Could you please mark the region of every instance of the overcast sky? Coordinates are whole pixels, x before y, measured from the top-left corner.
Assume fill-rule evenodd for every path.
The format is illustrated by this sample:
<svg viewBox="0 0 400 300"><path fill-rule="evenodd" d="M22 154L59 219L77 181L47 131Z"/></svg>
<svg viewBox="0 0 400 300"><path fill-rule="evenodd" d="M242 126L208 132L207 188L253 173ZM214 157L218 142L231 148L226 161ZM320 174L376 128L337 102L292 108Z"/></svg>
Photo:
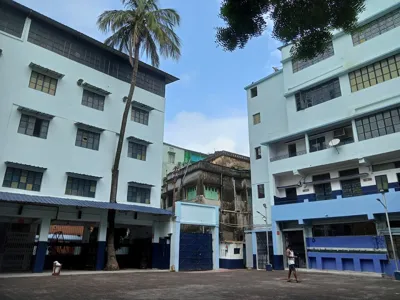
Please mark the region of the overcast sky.
<svg viewBox="0 0 400 300"><path fill-rule="evenodd" d="M161 7L175 8L180 14L182 19L181 27L176 30L182 40L182 56L179 62L167 61L161 61L161 69L178 77L180 81L167 86L166 107L165 142L202 152L210 153L216 150L225 150L249 155L246 96L244 87L254 81L261 79L272 72L272 66L280 66L280 52L276 49L280 44L271 38L270 33L266 32L264 36L254 39L242 50L237 50L233 53L225 52L215 44L215 27L222 25L222 21L218 18L220 0L160 0ZM105 10L121 8L121 2L116 0L18 0L17 1L62 23L101 41L106 37L97 29L96 24L97 17ZM147 61L143 56L142 60Z"/></svg>

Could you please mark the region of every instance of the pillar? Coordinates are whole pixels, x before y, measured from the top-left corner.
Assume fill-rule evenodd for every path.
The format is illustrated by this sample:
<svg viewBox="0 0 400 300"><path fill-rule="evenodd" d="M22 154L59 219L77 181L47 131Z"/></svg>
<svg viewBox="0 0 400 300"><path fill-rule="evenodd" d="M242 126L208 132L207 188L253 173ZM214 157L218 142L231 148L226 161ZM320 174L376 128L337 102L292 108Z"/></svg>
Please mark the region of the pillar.
<svg viewBox="0 0 400 300"><path fill-rule="evenodd" d="M98 234L97 245L96 266L96 270L103 270L105 266L105 257L107 230L108 225L107 222L107 211L106 211L102 213L99 225Z"/></svg>
<svg viewBox="0 0 400 300"><path fill-rule="evenodd" d="M251 234L252 236L252 246L253 256L252 254L253 260L253 269L257 269L257 247L256 232L253 231Z"/></svg>
<svg viewBox="0 0 400 300"><path fill-rule="evenodd" d="M171 243L170 262L170 270L178 272L179 270L179 259L180 239L180 221L175 220L174 222L173 220L173 232L171 238Z"/></svg>
<svg viewBox="0 0 400 300"><path fill-rule="evenodd" d="M35 273L39 273L43 272L43 271L46 255L48 244L48 236L51 223L51 219L49 218L42 218L41 220L39 236L38 245L37 243L35 259L33 267L33 272Z"/></svg>
<svg viewBox="0 0 400 300"><path fill-rule="evenodd" d="M212 238L213 256L213 268L214 270L218 270L219 268L219 226L215 226L212 230Z"/></svg>
<svg viewBox="0 0 400 300"><path fill-rule="evenodd" d="M280 231L280 227L278 223L274 221L272 223L272 229L273 249L274 253L273 260L273 266L275 270L283 270L284 268L284 263L283 258L284 260L283 251L283 245L282 232Z"/></svg>
<svg viewBox="0 0 400 300"><path fill-rule="evenodd" d="M304 244L306 257L306 267L309 268L310 268L309 264L308 251L308 238L312 238L313 237L312 232L312 225L304 224L303 234L304 236Z"/></svg>
<svg viewBox="0 0 400 300"><path fill-rule="evenodd" d="M305 135L305 139L306 153L310 153L309 138L307 132Z"/></svg>
<svg viewBox="0 0 400 300"><path fill-rule="evenodd" d="M356 124L354 118L352 121L352 129L354 142L358 142L359 140L358 141L358 136Z"/></svg>

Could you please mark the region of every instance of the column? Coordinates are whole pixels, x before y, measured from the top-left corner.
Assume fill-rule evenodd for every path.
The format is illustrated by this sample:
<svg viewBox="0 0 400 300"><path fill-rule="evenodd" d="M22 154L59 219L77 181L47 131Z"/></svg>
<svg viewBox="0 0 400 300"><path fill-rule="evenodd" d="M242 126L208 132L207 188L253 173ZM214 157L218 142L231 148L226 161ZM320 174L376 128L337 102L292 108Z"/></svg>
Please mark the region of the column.
<svg viewBox="0 0 400 300"><path fill-rule="evenodd" d="M253 261L253 269L257 269L257 247L256 232L254 231L250 234L252 234L252 249L253 253L252 257Z"/></svg>
<svg viewBox="0 0 400 300"><path fill-rule="evenodd" d="M284 260L283 262L284 257L283 252L283 244L282 233L280 230L279 224L273 220L272 225L272 229L273 249L274 253L273 260L273 266L275 270L284 270Z"/></svg>
<svg viewBox="0 0 400 300"><path fill-rule="evenodd" d="M35 261L34 260L33 271L35 273L39 273L43 272L43 271L46 255L48 244L48 236L51 223L51 219L49 218L42 218L41 220L39 238L36 250Z"/></svg>
<svg viewBox="0 0 400 300"><path fill-rule="evenodd" d="M105 266L105 259L107 231L108 224L107 223L107 211L106 211L102 213L99 225L98 232L97 246L96 265L96 270L103 270Z"/></svg>
<svg viewBox="0 0 400 300"><path fill-rule="evenodd" d="M308 268L310 268L309 263L308 252L307 247L308 249L308 238L312 238L312 225L309 225L305 224L304 227L303 232L304 238L305 252L306 258L305 256L306 262L307 269Z"/></svg>
<svg viewBox="0 0 400 300"><path fill-rule="evenodd" d="M307 132L305 135L305 139L306 153L310 153L309 140Z"/></svg>
<svg viewBox="0 0 400 300"><path fill-rule="evenodd" d="M219 226L215 226L212 230L212 238L213 256L213 268L214 270L218 270L219 268Z"/></svg>
<svg viewBox="0 0 400 300"><path fill-rule="evenodd" d="M181 225L179 221L175 220L174 222L173 220L173 232L171 238L171 242L170 263L170 270L178 272L179 270L179 259L180 239L180 225Z"/></svg>
<svg viewBox="0 0 400 300"><path fill-rule="evenodd" d="M358 138L357 130L355 121L353 118L352 123L352 129L354 142L358 142L359 141Z"/></svg>

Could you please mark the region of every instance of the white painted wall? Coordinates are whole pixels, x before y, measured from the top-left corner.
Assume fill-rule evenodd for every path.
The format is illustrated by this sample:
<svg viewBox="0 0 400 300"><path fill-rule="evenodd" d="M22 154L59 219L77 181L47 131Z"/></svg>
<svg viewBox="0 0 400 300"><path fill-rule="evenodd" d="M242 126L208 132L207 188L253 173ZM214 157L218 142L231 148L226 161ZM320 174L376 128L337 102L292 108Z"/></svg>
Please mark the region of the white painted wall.
<svg viewBox="0 0 400 300"><path fill-rule="evenodd" d="M223 259L243 259L243 243L232 243L226 242L224 243L220 243L220 258ZM239 252L240 250L239 254L234 254L234 249L236 248L240 249Z"/></svg>
<svg viewBox="0 0 400 300"><path fill-rule="evenodd" d="M22 39L15 38L0 32L0 43L3 53L0 59L0 133L2 140L0 147L0 179L3 180L6 167L4 161L11 161L48 168L44 174L40 193L31 192L0 187L1 191L27 193L64 197L68 171L103 177L98 181L95 199L70 196L67 198L102 201L108 201L110 191L111 171L124 104L122 98L128 94L129 84L56 54L26 41L29 24L28 19ZM143 125L129 120L126 129L126 137L132 136L152 142L148 147L146 162L127 157L128 143L124 142L121 160L117 201L123 203L127 201L128 181L134 181L154 185L151 191L151 206L160 207L161 179L165 99L137 87L134 96L134 100L155 108L150 113L148 126ZM50 122L47 139L42 139L17 133L21 114L17 109L19 105L56 116ZM56 95L52 96L28 87L31 71L28 65L32 62L66 75L58 83ZM82 89L76 82L81 78L93 85L98 86L112 93L106 97L104 111L95 110L81 105ZM99 151L89 150L75 146L76 129L75 122L80 122L105 129L101 135Z"/></svg>
<svg viewBox="0 0 400 300"><path fill-rule="evenodd" d="M179 147L164 143L163 146L163 155L162 162L163 160L162 173L162 178L163 178L169 173L173 171L174 167L178 165L178 163L183 163L184 159L185 149ZM175 162L170 164L169 160L169 152L171 152L175 153Z"/></svg>

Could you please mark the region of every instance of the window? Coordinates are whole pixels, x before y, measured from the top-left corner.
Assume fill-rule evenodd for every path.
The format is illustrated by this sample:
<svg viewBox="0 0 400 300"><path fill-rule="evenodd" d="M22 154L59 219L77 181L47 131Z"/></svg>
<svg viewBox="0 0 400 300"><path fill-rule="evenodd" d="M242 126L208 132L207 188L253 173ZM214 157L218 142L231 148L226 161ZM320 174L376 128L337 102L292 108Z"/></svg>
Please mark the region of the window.
<svg viewBox="0 0 400 300"><path fill-rule="evenodd" d="M359 196L363 194L362 192L361 183L359 178L354 178L356 179L342 180L340 181L342 189L342 197L345 198L350 197ZM360 174L358 169L352 169L350 170L340 171L339 174L340 177L356 175Z"/></svg>
<svg viewBox="0 0 400 300"><path fill-rule="evenodd" d="M82 129L78 129L77 132L76 141L75 145L79 147L81 147L94 150L98 150L99 146L100 134L95 132L87 131Z"/></svg>
<svg viewBox="0 0 400 300"><path fill-rule="evenodd" d="M383 171L398 168L400 168L400 161L395 161L393 162L380 164L374 165L372 165L372 171L375 172Z"/></svg>
<svg viewBox="0 0 400 300"><path fill-rule="evenodd" d="M82 101L82 105L92 108L97 110L104 111L104 108L105 96L101 95L98 94L84 89L83 92Z"/></svg>
<svg viewBox="0 0 400 300"><path fill-rule="evenodd" d="M355 46L382 34L400 26L400 9L396 9L396 10L389 13L357 29L352 35L353 45Z"/></svg>
<svg viewBox="0 0 400 300"><path fill-rule="evenodd" d="M296 144L290 144L289 143L288 148L289 157L293 157L298 155L297 154Z"/></svg>
<svg viewBox="0 0 400 300"><path fill-rule="evenodd" d="M43 92L54 96L56 92L57 83L57 79L52 78L48 76L41 74L35 71L32 71L29 84L29 87L33 89L38 90Z"/></svg>
<svg viewBox="0 0 400 300"><path fill-rule="evenodd" d="M68 176L65 194L69 195L80 196L84 197L95 198L96 189L97 183L95 180L91 180L79 178Z"/></svg>
<svg viewBox="0 0 400 300"><path fill-rule="evenodd" d="M187 200L194 200L196 198L197 194L197 188L195 187L189 187L187 190Z"/></svg>
<svg viewBox="0 0 400 300"><path fill-rule="evenodd" d="M0 3L0 31L2 31L17 37L21 38L25 22L25 16L21 13L17 11L4 6Z"/></svg>
<svg viewBox="0 0 400 300"><path fill-rule="evenodd" d="M339 78L334 79L329 81L309 89L299 92L295 94L296 105L297 111L303 110L316 105L323 103L341 96L341 92Z"/></svg>
<svg viewBox="0 0 400 300"><path fill-rule="evenodd" d="M147 146L133 142L129 142L128 147L128 157L144 161L146 160L146 156Z"/></svg>
<svg viewBox="0 0 400 300"><path fill-rule="evenodd" d="M286 190L285 188L286 196L286 200L290 200L294 202L298 201L297 200L297 189L295 188L287 188Z"/></svg>
<svg viewBox="0 0 400 300"><path fill-rule="evenodd" d="M377 235L376 228L374 222L359 222L355 223L347 223L323 225L313 225L313 237L337 236L361 236L368 235L375 236Z"/></svg>
<svg viewBox="0 0 400 300"><path fill-rule="evenodd" d="M168 162L174 164L175 162L175 153L171 152L168 152Z"/></svg>
<svg viewBox="0 0 400 300"><path fill-rule="evenodd" d="M257 184L258 194L258 198L260 199L265 198L265 195L264 184L259 184L258 186Z"/></svg>
<svg viewBox="0 0 400 300"><path fill-rule="evenodd" d="M150 192L151 192L150 188L144 188L133 186L128 186L128 190L127 201L130 202L148 204L150 204Z"/></svg>
<svg viewBox="0 0 400 300"><path fill-rule="evenodd" d="M356 119L356 124L358 136L360 141L369 139L390 134L397 132L400 132L400 108L395 108L388 110L358 119Z"/></svg>
<svg viewBox="0 0 400 300"><path fill-rule="evenodd" d="M204 190L205 195L204 195L206 199L214 200L218 201L219 199L219 195L218 191L219 191L217 187L205 186L205 192Z"/></svg>
<svg viewBox="0 0 400 300"><path fill-rule="evenodd" d="M386 175L382 175L378 176L375 176L376 184L377 187L380 192L388 192L388 179Z"/></svg>
<svg viewBox="0 0 400 300"><path fill-rule="evenodd" d="M384 59L352 72L349 73L349 78L352 92L356 92L392 79L399 77L400 67L400 54Z"/></svg>
<svg viewBox="0 0 400 300"><path fill-rule="evenodd" d="M310 152L314 152L326 149L325 136L321 136L323 137L314 138L309 140L310 148Z"/></svg>
<svg viewBox="0 0 400 300"><path fill-rule="evenodd" d="M3 187L13 188L18 189L33 191L40 191L42 178L43 173L39 172L31 171L11 167L7 167L3 183Z"/></svg>
<svg viewBox="0 0 400 300"><path fill-rule="evenodd" d="M332 199L332 194L331 183L329 182L325 182L327 183L314 184L314 189L316 196L316 200L318 201L323 200L327 200ZM330 178L330 174L328 174L330 173L313 176L313 181L316 182L320 181L329 180Z"/></svg>
<svg viewBox="0 0 400 300"><path fill-rule="evenodd" d="M261 151L261 147L260 146L255 148L256 159L261 159L262 158Z"/></svg>
<svg viewBox="0 0 400 300"><path fill-rule="evenodd" d="M131 118L133 121L141 124L148 125L149 113L148 111L142 110L138 108L132 107L132 111Z"/></svg>
<svg viewBox="0 0 400 300"><path fill-rule="evenodd" d="M253 98L257 96L258 94L258 92L257 87L253 87L253 89L252 87L250 91L251 95L251 98Z"/></svg>
<svg viewBox="0 0 400 300"><path fill-rule="evenodd" d="M48 129L49 125L49 121L35 117L23 114L22 113L18 129L18 133L41 138L46 139L47 137Z"/></svg>
<svg viewBox="0 0 400 300"><path fill-rule="evenodd" d="M240 254L240 248L234 248L234 254Z"/></svg>
<svg viewBox="0 0 400 300"><path fill-rule="evenodd" d="M253 125L259 124L261 121L260 117L260 113L257 113L253 115Z"/></svg>
<svg viewBox="0 0 400 300"><path fill-rule="evenodd" d="M292 60L292 65L293 73L295 73L299 71L315 64L330 57L334 55L334 51L333 44L334 43L330 42L325 51L322 53L316 56L312 59L306 60Z"/></svg>

